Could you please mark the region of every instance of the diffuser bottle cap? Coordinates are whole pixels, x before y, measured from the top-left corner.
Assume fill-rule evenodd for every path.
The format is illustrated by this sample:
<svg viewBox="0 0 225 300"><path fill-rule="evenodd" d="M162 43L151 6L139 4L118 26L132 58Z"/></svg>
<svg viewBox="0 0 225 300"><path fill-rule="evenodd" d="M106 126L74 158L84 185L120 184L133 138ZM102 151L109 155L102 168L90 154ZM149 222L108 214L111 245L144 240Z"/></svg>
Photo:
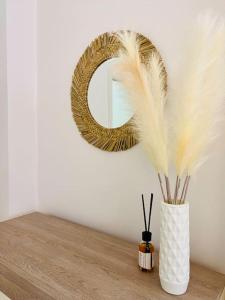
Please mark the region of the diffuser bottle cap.
<svg viewBox="0 0 225 300"><path fill-rule="evenodd" d="M150 242L151 241L152 233L149 231L143 231L142 234L142 240L146 242Z"/></svg>

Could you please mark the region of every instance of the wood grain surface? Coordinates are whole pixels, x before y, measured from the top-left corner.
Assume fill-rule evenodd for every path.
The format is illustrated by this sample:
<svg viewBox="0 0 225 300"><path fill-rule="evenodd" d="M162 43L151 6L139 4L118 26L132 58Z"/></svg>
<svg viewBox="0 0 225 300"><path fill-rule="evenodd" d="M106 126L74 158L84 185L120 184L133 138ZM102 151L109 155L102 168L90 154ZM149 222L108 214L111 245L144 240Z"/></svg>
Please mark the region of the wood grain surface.
<svg viewBox="0 0 225 300"><path fill-rule="evenodd" d="M188 292L184 295L175 297L166 293L161 289L158 274L158 266L152 273L144 273L139 270L137 264L137 245L120 239L56 217L37 213L24 216L0 223L0 290L13 300L31 300L35 299L46 300L50 299L69 300L125 300L165 300L169 299L196 300L216 300L225 285L225 275L214 272L195 264L191 264L191 277Z"/></svg>

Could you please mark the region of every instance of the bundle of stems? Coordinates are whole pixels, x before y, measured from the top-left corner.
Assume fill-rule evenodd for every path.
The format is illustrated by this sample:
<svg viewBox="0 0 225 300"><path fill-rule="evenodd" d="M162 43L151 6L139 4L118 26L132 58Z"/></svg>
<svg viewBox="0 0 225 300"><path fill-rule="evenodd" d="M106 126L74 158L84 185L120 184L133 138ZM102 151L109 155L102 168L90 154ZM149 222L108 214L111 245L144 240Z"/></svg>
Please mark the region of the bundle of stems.
<svg viewBox="0 0 225 300"><path fill-rule="evenodd" d="M225 92L225 26L221 19L207 15L198 17L190 33L190 36L182 54L183 60L174 79L176 85L166 96L165 85L165 76L161 58L156 51L151 54L147 62L142 63L140 56L140 46L136 33L125 31L121 32L117 35L122 45L118 55L119 61L117 68L119 79L127 90L129 99L134 111L134 123L141 142L157 173L164 201L171 204L181 204L185 203L191 176L206 159L204 156L205 150L216 135L216 127L224 98ZM174 191L172 194L168 172L170 160L174 163L177 175ZM169 117L165 109L166 102L169 107ZM168 127L168 120L170 116L170 133Z"/></svg>

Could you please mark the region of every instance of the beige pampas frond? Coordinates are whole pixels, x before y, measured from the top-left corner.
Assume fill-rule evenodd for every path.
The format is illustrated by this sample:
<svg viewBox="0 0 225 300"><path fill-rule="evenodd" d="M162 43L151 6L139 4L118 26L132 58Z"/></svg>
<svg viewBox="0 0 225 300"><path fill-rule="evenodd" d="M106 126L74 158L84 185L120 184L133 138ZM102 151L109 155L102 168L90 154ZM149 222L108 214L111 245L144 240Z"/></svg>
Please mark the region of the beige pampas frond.
<svg viewBox="0 0 225 300"><path fill-rule="evenodd" d="M128 94L128 97L134 111L134 124L139 135L140 141L157 172L168 176L168 163L167 142L166 123L164 109L166 95L165 94L165 82L163 66L161 60L161 59L157 53L152 54L147 64L142 64L139 53L139 44L137 38L137 34L132 32L125 31L118 34L117 35L124 48L119 51L119 62L116 67L116 71L119 75L119 79L125 87Z"/></svg>
<svg viewBox="0 0 225 300"><path fill-rule="evenodd" d="M192 38L185 47L183 57L185 62L180 65L180 69L174 81L175 86L170 98L174 113L172 120L174 137L173 150L177 175L180 177L184 174L191 176L198 166L205 160L204 153L206 148L217 134L216 133L215 126L218 121L225 94L225 27L223 22L217 18L213 18L208 15L204 15L199 17L191 32Z"/></svg>
<svg viewBox="0 0 225 300"><path fill-rule="evenodd" d="M126 89L135 114L134 123L139 134L140 140L158 174L164 201L174 204L181 204L185 202L190 179L194 171L206 160L205 151L207 147L217 135L216 128L225 98L225 25L221 19L208 15L204 15L199 17L191 32L191 38L186 37L187 43L182 54L182 61L179 65L179 71L174 80L174 87L168 98L165 94L165 82L163 66L159 55L155 52L150 56L147 64L142 64L139 53L139 45L136 34L131 32L123 32L117 35L124 47L119 54L119 62L117 66L119 78ZM177 174L174 195L171 195L168 174L169 157L168 148L173 156ZM170 125L166 119L165 112L165 102L166 96L169 105ZM165 174L167 196L166 198L160 174ZM170 129L170 148L167 144L168 125ZM183 175L186 176L183 182Z"/></svg>

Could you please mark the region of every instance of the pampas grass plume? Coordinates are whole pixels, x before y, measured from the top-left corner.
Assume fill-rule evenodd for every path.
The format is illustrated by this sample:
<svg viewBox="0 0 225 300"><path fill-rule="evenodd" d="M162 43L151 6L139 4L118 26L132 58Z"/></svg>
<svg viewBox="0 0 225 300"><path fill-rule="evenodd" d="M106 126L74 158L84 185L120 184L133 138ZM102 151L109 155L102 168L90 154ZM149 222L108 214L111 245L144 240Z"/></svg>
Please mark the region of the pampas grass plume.
<svg viewBox="0 0 225 300"><path fill-rule="evenodd" d="M152 53L147 64L141 63L140 52L140 46L137 38L137 34L133 32L124 31L117 34L117 35L123 47L119 53L119 61L116 72L119 74L119 79L125 87L128 94L128 97L134 112L134 124L138 133L140 141L157 172L168 175L168 162L167 143L166 122L164 112L165 101L166 97L165 92L165 80L163 66L160 56L155 52Z"/></svg>
<svg viewBox="0 0 225 300"><path fill-rule="evenodd" d="M174 81L174 90L170 96L169 100L174 114L172 119L174 139L173 147L174 159L177 174L181 177L184 174L192 175L201 164L206 161L205 151L207 147L214 139L217 134L217 130L216 125L220 119L220 114L223 105L225 93L225 29L224 22L218 18L208 14L199 16L190 33L190 39L187 39L182 58L184 62L179 65L179 69Z"/></svg>

